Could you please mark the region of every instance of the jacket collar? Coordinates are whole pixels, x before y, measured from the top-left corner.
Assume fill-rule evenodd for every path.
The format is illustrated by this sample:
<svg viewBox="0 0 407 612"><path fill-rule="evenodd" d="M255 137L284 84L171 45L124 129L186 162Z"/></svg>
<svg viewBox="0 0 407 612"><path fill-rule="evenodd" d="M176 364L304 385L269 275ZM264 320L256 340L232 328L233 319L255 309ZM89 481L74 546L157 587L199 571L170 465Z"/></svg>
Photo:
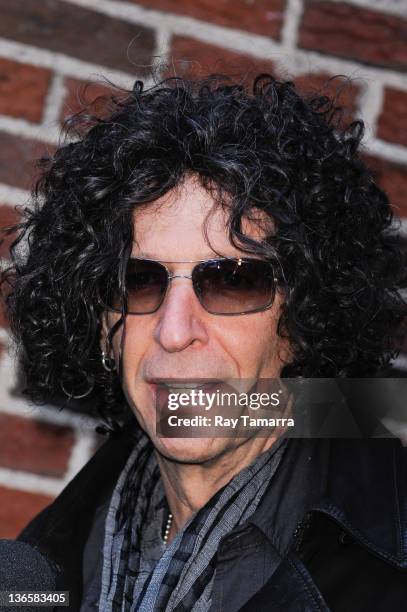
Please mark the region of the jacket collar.
<svg viewBox="0 0 407 612"><path fill-rule="evenodd" d="M286 450L286 454L267 494L250 520L266 534L282 556L293 546L296 532L307 513L322 512L334 519L360 543L391 563L402 568L407 567L407 486L405 452L398 439L313 439L304 440L290 439Z"/></svg>

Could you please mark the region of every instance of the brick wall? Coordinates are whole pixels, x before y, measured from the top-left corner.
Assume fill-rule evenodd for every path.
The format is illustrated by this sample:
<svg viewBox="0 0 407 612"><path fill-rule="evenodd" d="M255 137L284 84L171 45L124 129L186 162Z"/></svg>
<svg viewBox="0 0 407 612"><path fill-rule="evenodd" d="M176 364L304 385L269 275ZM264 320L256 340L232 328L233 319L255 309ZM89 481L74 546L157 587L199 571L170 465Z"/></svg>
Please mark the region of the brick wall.
<svg viewBox="0 0 407 612"><path fill-rule="evenodd" d="M346 2L322 0L55 0L0 0L0 224L5 225L18 217L14 206L28 201L34 160L45 148L53 150L58 141L58 133L63 117L77 109L79 92L85 82L104 76L120 85L130 86L136 76L148 76L152 64L158 74L191 73L225 70L237 76L258 71L272 71L278 76L295 79L303 89L324 88L330 76L339 74L351 77L351 86L344 91L342 100L353 116L362 116L367 123L366 142L368 159L388 193L407 236L407 18L404 0L350 0ZM29 406L20 395L7 333L7 323L2 319L0 334L0 537L13 537L29 519L53 498L93 453L96 442L90 418L47 406L37 410ZM100 91L99 86L92 86L86 95L89 99ZM407 358L401 356L396 365L407 370ZM7 257L7 248L3 247L1 257Z"/></svg>

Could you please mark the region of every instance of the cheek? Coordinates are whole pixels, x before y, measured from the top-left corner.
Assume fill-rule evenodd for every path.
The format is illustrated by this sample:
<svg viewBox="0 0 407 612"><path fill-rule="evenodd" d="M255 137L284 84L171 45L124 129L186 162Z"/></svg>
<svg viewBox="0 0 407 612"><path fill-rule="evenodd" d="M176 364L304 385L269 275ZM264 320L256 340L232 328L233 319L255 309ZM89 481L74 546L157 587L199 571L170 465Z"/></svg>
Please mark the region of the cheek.
<svg viewBox="0 0 407 612"><path fill-rule="evenodd" d="M148 393L144 385L140 385L139 378L143 357L149 345L148 340L148 334L145 327L132 320L126 324L125 328L121 327L115 335L113 342L114 352L117 365L119 361L120 350L122 353L122 362L123 370L122 387L128 403L131 408L136 415L141 426L144 430L147 423L153 420L153 416L149 416L148 409L150 405ZM143 407L142 411L139 407Z"/></svg>
<svg viewBox="0 0 407 612"><path fill-rule="evenodd" d="M260 369L268 362L269 362L276 351L276 347L278 343L278 339L275 334L275 323L268 317L264 316L265 312L256 314L238 317L233 321L229 320L228 332L225 332L225 327L221 327L217 336L219 338L223 338L223 347L229 356L236 364L242 377L250 377L258 374Z"/></svg>
<svg viewBox="0 0 407 612"><path fill-rule="evenodd" d="M137 325L130 325L126 327L122 344L124 363L124 368L125 374L131 375L132 379L138 371L143 356L148 346L148 340L149 336L146 329L141 331L142 327Z"/></svg>
<svg viewBox="0 0 407 612"><path fill-rule="evenodd" d="M279 375L283 364L287 362L290 354L288 341L277 334L277 327L279 318L280 304L276 304L275 308L264 312L237 318L226 338L228 353L234 357L242 377L258 376L263 377L274 377Z"/></svg>
<svg viewBox="0 0 407 612"><path fill-rule="evenodd" d="M149 340L149 335L146 327L142 325L133 317L131 320L127 319L125 323L121 325L114 335L112 340L114 355L116 362L117 369L119 369L119 362L120 354L122 354L122 362L124 374L124 382L133 379L138 370L143 355L148 345ZM111 329L118 319L110 319L109 324Z"/></svg>

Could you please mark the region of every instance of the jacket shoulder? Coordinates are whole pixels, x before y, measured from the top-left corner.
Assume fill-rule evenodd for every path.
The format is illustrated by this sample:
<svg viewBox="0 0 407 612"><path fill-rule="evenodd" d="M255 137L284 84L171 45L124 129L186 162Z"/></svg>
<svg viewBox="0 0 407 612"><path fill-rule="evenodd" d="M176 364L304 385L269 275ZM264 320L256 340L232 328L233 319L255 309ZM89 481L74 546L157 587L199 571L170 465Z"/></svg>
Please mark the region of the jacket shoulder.
<svg viewBox="0 0 407 612"><path fill-rule="evenodd" d="M108 439L51 504L39 513L23 530L17 538L30 544L41 550L46 555L63 565L66 558L66 550L58 551L57 543L64 541L73 546L75 542L81 548L79 540L84 539L91 526L94 514L97 508L111 492L127 458L134 444L134 432L130 429L123 428L119 433Z"/></svg>

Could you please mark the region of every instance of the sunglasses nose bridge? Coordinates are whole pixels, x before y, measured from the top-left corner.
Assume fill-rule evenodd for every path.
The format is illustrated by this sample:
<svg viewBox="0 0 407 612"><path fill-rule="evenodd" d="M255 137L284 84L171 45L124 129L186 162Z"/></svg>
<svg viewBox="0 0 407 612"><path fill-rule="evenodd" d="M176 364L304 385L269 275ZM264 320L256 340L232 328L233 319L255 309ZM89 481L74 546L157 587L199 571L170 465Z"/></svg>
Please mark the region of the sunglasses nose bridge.
<svg viewBox="0 0 407 612"><path fill-rule="evenodd" d="M193 275L191 274L187 275L183 274L177 274L173 275L169 273L168 276L168 288L173 280L177 278L183 278L188 279L192 281L192 285L194 292L198 298L200 298L199 297L195 283L193 281Z"/></svg>
<svg viewBox="0 0 407 612"><path fill-rule="evenodd" d="M167 285L166 290L162 298L161 304L164 302L165 298L168 294L169 290L170 292L171 282L175 279L180 278L184 278L192 281L191 286L192 284L192 289L196 297L201 304L202 305L197 287L196 288L196 283L194 283L192 274L171 274L168 270L167 272Z"/></svg>
<svg viewBox="0 0 407 612"><path fill-rule="evenodd" d="M169 281L171 281L176 278L183 278L192 279L192 275L180 275L176 274L178 275L169 275L168 277Z"/></svg>

